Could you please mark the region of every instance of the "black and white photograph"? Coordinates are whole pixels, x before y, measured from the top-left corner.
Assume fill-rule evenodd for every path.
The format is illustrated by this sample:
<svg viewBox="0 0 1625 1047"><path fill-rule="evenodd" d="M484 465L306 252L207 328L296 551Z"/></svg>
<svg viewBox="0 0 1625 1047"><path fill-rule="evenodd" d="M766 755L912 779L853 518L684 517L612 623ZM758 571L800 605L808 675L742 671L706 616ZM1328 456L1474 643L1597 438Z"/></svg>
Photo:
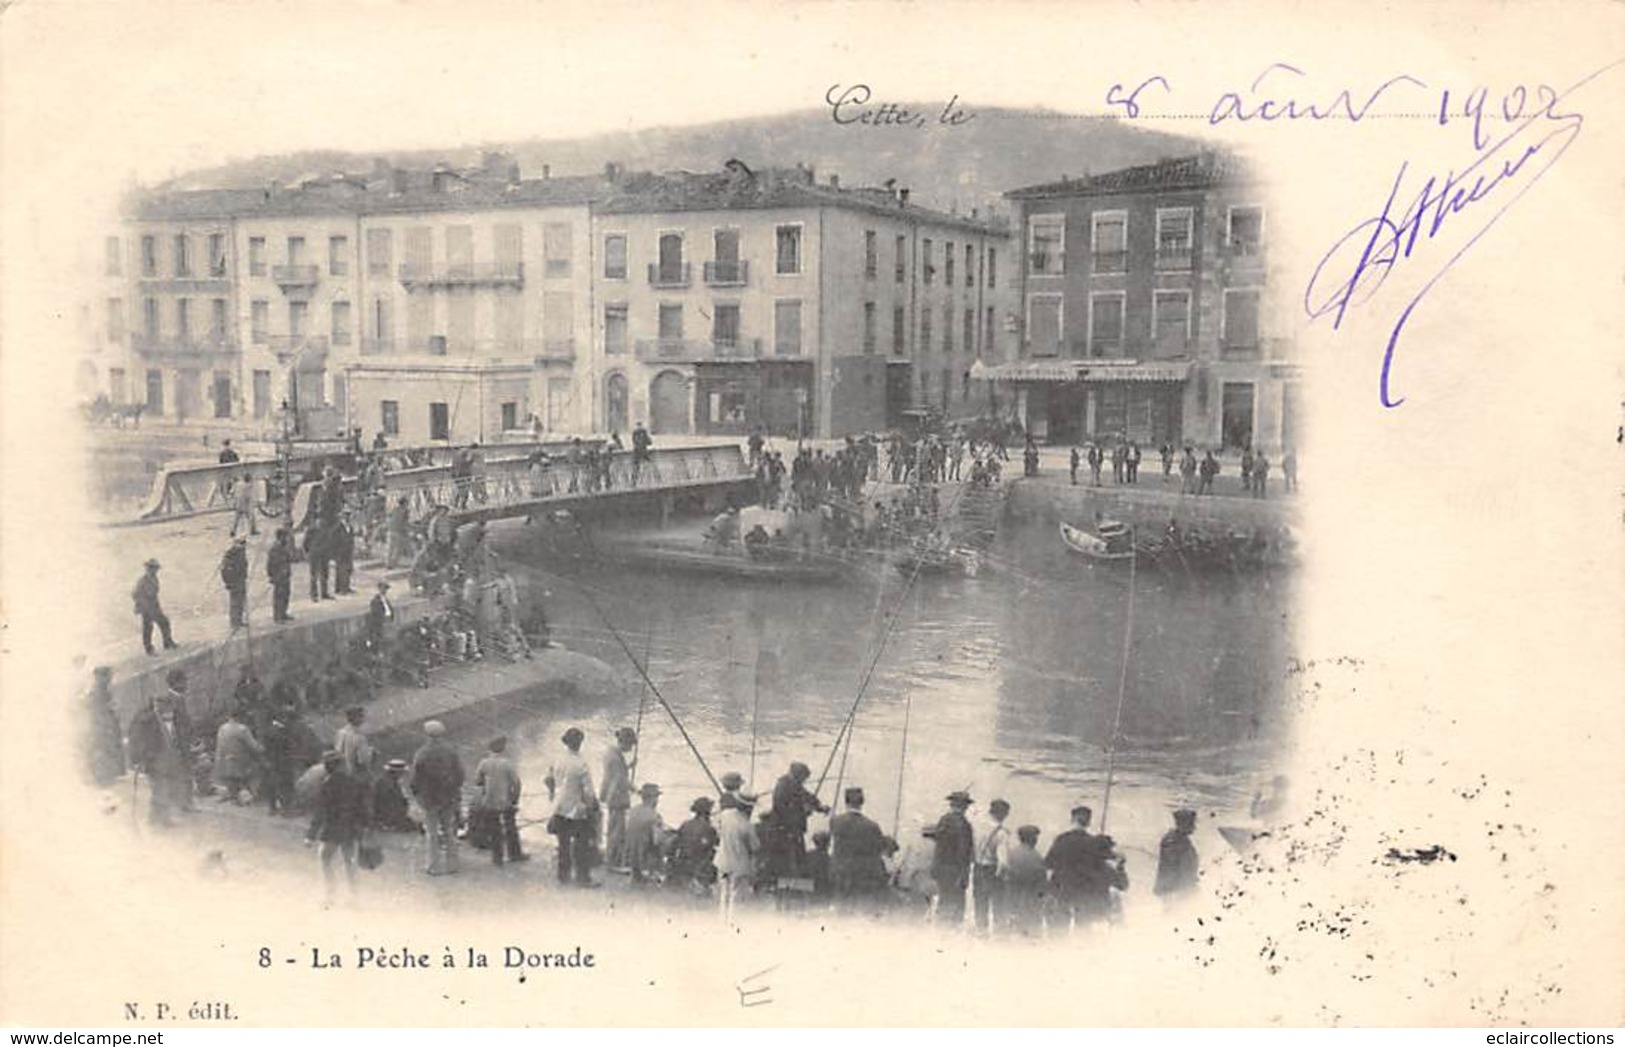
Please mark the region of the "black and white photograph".
<svg viewBox="0 0 1625 1047"><path fill-rule="evenodd" d="M17 1027L1026 1026L1609 1028L1625 1019L1620 745L1625 742L1619 275L1619 12L1596 3L1538 3L1457 37L1444 4L1375 26L1337 9L1159 4L162 4L130 9L20 2L1 11L4 223L4 690L0 702L0 1021Z"/></svg>

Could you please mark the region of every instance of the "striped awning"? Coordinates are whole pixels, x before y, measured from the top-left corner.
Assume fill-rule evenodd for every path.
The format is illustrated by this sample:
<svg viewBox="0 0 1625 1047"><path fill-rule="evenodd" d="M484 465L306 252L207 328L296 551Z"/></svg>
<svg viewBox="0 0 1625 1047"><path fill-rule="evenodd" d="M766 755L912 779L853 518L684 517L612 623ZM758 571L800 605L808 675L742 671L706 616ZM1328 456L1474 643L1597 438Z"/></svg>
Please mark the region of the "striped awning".
<svg viewBox="0 0 1625 1047"><path fill-rule="evenodd" d="M1185 382L1192 364L1184 361L1141 362L1132 360L1093 360L1026 360L981 367L981 373L973 366L970 377L997 382L1082 382L1097 383L1120 382Z"/></svg>

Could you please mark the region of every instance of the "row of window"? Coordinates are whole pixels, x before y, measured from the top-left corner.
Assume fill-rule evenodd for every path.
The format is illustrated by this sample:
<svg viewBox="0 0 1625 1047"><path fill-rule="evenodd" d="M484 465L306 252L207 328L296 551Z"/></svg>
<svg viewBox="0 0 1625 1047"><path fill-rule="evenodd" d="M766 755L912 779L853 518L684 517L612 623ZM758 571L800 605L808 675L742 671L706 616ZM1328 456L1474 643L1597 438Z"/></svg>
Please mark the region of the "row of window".
<svg viewBox="0 0 1625 1047"><path fill-rule="evenodd" d="M802 351L802 301L798 299L778 299L774 303L773 355L798 356ZM736 303L713 303L710 309L710 343L722 350L746 345L741 327L740 305ZM604 308L605 355L624 355L629 350L629 307L623 303L608 303ZM658 342L665 346L681 346L686 340L684 305L678 303L663 303L658 306L657 326Z"/></svg>
<svg viewBox="0 0 1625 1047"><path fill-rule="evenodd" d="M1088 297L1087 356L1119 356L1124 348L1126 292L1097 292ZM1152 300L1151 336L1154 349L1170 353L1184 352L1192 335L1191 297L1189 291L1155 291ZM1224 291L1221 321L1221 348L1240 351L1258 348L1260 292L1254 289ZM1064 300L1062 295L1036 294L1028 297L1027 346L1033 356L1066 355L1064 343Z"/></svg>
<svg viewBox="0 0 1625 1047"><path fill-rule="evenodd" d="M713 232L712 257L704 266L704 282L714 285L743 285L748 278L748 262L741 257L739 231L735 229L718 229ZM649 265L649 282L656 287L686 287L691 282L691 267L685 259L684 234L677 232L659 234L657 245L657 260ZM775 230L774 272L779 275L800 275L803 271L802 224L778 225ZM628 236L623 233L605 234L603 278L610 280L628 279Z"/></svg>
<svg viewBox="0 0 1625 1047"><path fill-rule="evenodd" d="M1189 270L1195 253L1193 208L1159 208L1156 213L1155 265L1161 270ZM1096 273L1126 273L1128 258L1128 211L1093 211L1090 224L1090 270ZM1066 270L1066 216L1062 214L1030 215L1027 229L1028 273L1035 276L1062 275ZM1234 255L1253 256L1262 252L1264 217L1262 206L1231 206L1227 213L1226 246Z"/></svg>
<svg viewBox="0 0 1625 1047"><path fill-rule="evenodd" d="M212 233L207 235L202 272L197 270L190 237L185 234L175 234L171 239L170 267L168 271L174 278L193 278L201 276L214 279L224 278L228 276L225 233ZM145 235L140 238L140 276L147 278L160 277L159 238L154 235ZM108 236L105 245L105 271L108 276L123 276L123 243L118 236Z"/></svg>

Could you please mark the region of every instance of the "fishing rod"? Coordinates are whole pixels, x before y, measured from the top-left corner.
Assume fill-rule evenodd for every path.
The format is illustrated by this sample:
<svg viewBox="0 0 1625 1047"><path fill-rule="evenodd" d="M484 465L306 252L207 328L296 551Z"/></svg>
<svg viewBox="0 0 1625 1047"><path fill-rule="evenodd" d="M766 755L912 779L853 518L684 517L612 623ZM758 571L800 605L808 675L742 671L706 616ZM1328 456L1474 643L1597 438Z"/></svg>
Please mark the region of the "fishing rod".
<svg viewBox="0 0 1625 1047"><path fill-rule="evenodd" d="M1099 827L1101 834L1105 832L1115 769L1115 760L1126 691L1126 682L1133 631L1135 603L1135 575L1138 557L1136 552L1129 558L1129 580L1127 608L1122 657L1120 667L1118 701L1108 751L1108 764Z"/></svg>
<svg viewBox="0 0 1625 1047"><path fill-rule="evenodd" d="M905 772L911 714L913 688L907 688L905 692L905 706L900 749L896 799L894 811L894 826L892 835L894 839L900 834L901 809L903 804ZM920 598L917 590L915 596L917 618L920 610ZM916 631L916 642L919 635Z"/></svg>
<svg viewBox="0 0 1625 1047"><path fill-rule="evenodd" d="M641 677L648 689L670 718L699 764L708 779L719 794L723 792L719 782L673 708L650 677L627 643L623 635L610 619L590 590L584 586L578 586L590 605L611 632L623 652ZM586 540L595 560L601 565L602 561L588 531L578 520L577 528Z"/></svg>
<svg viewBox="0 0 1625 1047"><path fill-rule="evenodd" d="M648 690L646 686L641 689L638 707L635 719L634 731L636 743L628 774L630 788L636 786L638 762L642 749L642 723L647 702ZM654 630L651 626L645 637L645 664L649 664L652 652Z"/></svg>
<svg viewBox="0 0 1625 1047"><path fill-rule="evenodd" d="M813 792L815 797L819 794L838 750L845 739L855 719L856 714L891 634L899 618L903 607L924 563L924 557L917 557L913 568L886 625L862 679L852 706L843 724Z"/></svg>

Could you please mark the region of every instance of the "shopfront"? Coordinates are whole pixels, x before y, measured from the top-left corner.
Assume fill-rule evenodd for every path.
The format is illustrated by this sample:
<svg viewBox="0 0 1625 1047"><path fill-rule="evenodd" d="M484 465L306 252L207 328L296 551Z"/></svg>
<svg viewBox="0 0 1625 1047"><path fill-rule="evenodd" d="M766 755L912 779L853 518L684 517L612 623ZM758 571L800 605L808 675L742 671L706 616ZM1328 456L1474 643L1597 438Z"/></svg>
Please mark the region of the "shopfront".
<svg viewBox="0 0 1625 1047"><path fill-rule="evenodd" d="M1063 445L1094 439L1124 438L1143 444L1177 443L1183 439L1183 404L1189 369L1187 363L1083 360L1075 361L1043 361L1007 363L985 369L985 378L1014 388L1018 419L1036 439Z"/></svg>

